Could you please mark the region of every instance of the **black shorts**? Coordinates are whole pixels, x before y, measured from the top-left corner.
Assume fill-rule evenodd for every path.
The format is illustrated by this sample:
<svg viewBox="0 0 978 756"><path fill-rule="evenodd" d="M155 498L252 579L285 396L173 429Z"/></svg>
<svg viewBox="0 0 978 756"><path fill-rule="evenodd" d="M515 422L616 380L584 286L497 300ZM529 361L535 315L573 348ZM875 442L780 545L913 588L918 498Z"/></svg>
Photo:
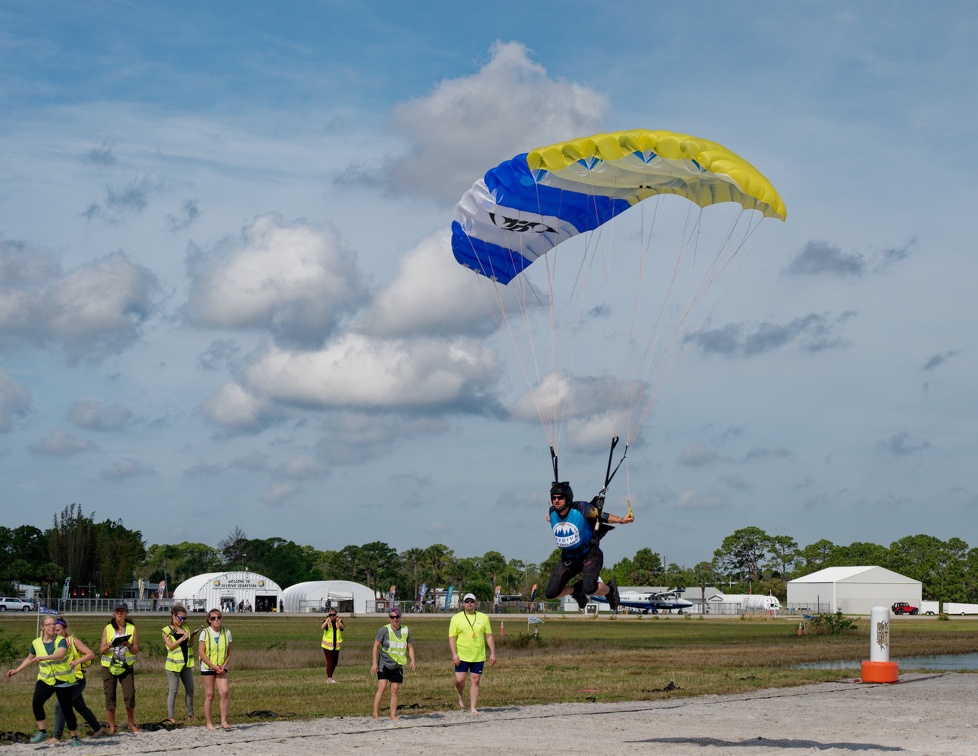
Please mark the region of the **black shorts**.
<svg viewBox="0 0 978 756"><path fill-rule="evenodd" d="M379 680L387 680L393 683L403 683L403 667L388 668L381 666L378 670L377 676Z"/></svg>

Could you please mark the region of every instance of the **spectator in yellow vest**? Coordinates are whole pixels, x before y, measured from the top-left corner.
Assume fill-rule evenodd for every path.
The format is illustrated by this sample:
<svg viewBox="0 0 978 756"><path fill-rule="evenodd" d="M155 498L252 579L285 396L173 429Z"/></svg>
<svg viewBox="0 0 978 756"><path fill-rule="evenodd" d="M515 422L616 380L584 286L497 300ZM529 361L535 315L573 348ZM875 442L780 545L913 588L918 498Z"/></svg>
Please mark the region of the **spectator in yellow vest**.
<svg viewBox="0 0 978 756"><path fill-rule="evenodd" d="M205 724L208 729L218 729L212 724L212 706L216 688L220 697L220 705L221 728L227 731L231 729L228 718L229 704L229 678L228 671L232 648L232 639L230 631L223 627L221 610L213 609L208 612L208 627L202 630L198 643L198 655L201 661L201 677L205 692L204 708Z"/></svg>
<svg viewBox="0 0 978 756"><path fill-rule="evenodd" d="M137 632L133 624L128 621L128 606L123 601L115 605L112 619L103 631L100 647L103 689L110 736L116 732L116 700L117 684L122 687L127 716L129 730L134 733L141 733L134 719L135 700L134 666L139 649Z"/></svg>
<svg viewBox="0 0 978 756"><path fill-rule="evenodd" d="M188 612L182 604L175 604L171 610L171 623L162 629L162 638L168 652L165 667L168 683L167 711L168 715L167 724L175 724L175 705L180 683L183 682L188 722L194 720L194 688L195 646L192 637L195 633L190 631L186 625Z"/></svg>
<svg viewBox="0 0 978 756"><path fill-rule="evenodd" d="M38 663L38 674L32 701L32 707L39 731L31 739L31 743L40 743L48 740L44 705L51 696L55 695L61 705L72 740L73 745L81 745L76 732L77 721L72 706L72 701L75 683L75 675L70 665L69 647L66 640L55 632L55 617L47 616L41 623L41 635L32 642L29 653L18 667L7 671L8 680L33 663Z"/></svg>
<svg viewBox="0 0 978 756"><path fill-rule="evenodd" d="M82 716L93 731L92 737L98 737L103 734L101 724L84 700L83 695L86 685L85 671L91 664L94 659L94 653L81 639L69 632L67 621L62 617L58 617L55 621L55 629L59 636L65 638L69 651L69 663L74 673L76 681L73 692L72 705L76 712ZM54 712L55 723L52 737L48 742L59 742L65 728L66 720L60 703L56 702Z"/></svg>
<svg viewBox="0 0 978 756"><path fill-rule="evenodd" d="M345 627L343 620L339 618L336 609L331 608L321 626L323 633L321 644L326 661L327 683L335 683L333 676L334 671L338 663L339 654L343 640L343 631Z"/></svg>
<svg viewBox="0 0 978 756"><path fill-rule="evenodd" d="M401 627L401 611L393 607L389 613L389 623L378 631L373 647L371 673L378 676L378 688L375 696L373 714L375 719L379 719L379 708L388 684L390 685L390 719L397 720L397 708L399 688L403 680L403 666L409 663L411 670L415 671L415 656L409 628Z"/></svg>

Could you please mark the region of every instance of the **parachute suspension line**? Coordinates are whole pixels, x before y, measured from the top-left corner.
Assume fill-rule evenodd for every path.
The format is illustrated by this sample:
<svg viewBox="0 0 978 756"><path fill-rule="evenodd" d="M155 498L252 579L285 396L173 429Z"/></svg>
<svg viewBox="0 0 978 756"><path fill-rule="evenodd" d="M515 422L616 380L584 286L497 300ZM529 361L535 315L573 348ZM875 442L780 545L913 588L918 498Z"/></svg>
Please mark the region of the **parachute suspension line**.
<svg viewBox="0 0 978 756"><path fill-rule="evenodd" d="M755 240L755 235L767 219L762 216L754 220L754 213L742 209L731 222L724 239L693 296L688 300L679 324L665 357L660 356L658 361L667 363L660 370L661 380L657 382L642 413L637 427L641 426L650 411L655 400L668 383L672 375L685 358L687 350L683 348L693 335L702 333L729 287L746 262L747 252L741 254L749 240ZM736 258L738 263L722 289L697 324L691 324L691 315L712 285L729 269ZM701 226L702 220L702 216L694 223L694 228ZM688 238L690 244L694 244L695 235L690 234ZM738 228L743 228L742 237L737 240ZM687 256L689 251L681 251L680 255ZM705 213L700 209L700 217Z"/></svg>
<svg viewBox="0 0 978 756"><path fill-rule="evenodd" d="M630 495L630 476L628 466L626 463L625 473L626 479L626 495L627 509L626 516L632 516L631 500Z"/></svg>
<svg viewBox="0 0 978 756"><path fill-rule="evenodd" d="M670 364L669 352L674 348L679 327L663 351L658 347L663 331L665 316L673 299L673 294L681 272L688 257L687 245L685 240L689 234L691 208L687 208L687 217L667 287L640 360L636 359L633 384L629 399L629 425L627 439L630 444L634 440L660 390L660 380L653 376L663 376L667 371L666 365ZM643 227L643 238L645 238L645 254L650 257L654 235L654 223L646 237ZM638 418L635 417L635 403L648 392L644 407ZM636 307L640 305L639 296L642 292L637 292ZM637 319L637 315L633 315L633 322ZM659 206L657 201L656 212Z"/></svg>
<svg viewBox="0 0 978 756"><path fill-rule="evenodd" d="M512 320L509 315L502 286L495 278L489 278L493 300L500 316L500 321L493 315L494 322L498 325L504 325L525 381L529 387L534 385L531 380L525 356L519 347L521 341L516 336ZM519 304L524 325L530 338L525 340L528 345L534 366L536 366L535 346L527 316L527 288L539 300L539 296L524 275L520 275L513 281L515 285L512 289ZM556 441L545 419L544 411L535 392L531 392L530 397L534 405L545 434L552 445L556 445ZM488 311L493 314L493 308L486 303ZM486 296L480 288L480 294L485 300ZM539 369L535 370L539 378ZM482 275L476 272L477 277Z"/></svg>
<svg viewBox="0 0 978 756"><path fill-rule="evenodd" d="M687 292L686 303L676 329L663 350L657 350L651 340L646 355L647 376L657 375L637 424L636 431L643 424L655 401L668 384L671 377L685 355L685 347L690 331L689 320L697 305L719 273L716 269L718 260L722 255L722 249L707 267L706 273L697 287L693 280L693 293ZM704 214L704 208L689 207L667 295L664 300L660 318L664 314L666 306L672 301L674 286L678 281L680 274L687 265L695 266ZM708 321L706 317L699 329ZM658 326L657 322L656 341L658 337Z"/></svg>
<svg viewBox="0 0 978 756"><path fill-rule="evenodd" d="M645 290L644 279L651 252L660 206L660 196L652 198L652 216L646 234L645 202L639 203L641 237L642 241L639 258L638 277L633 305L622 380L627 380L628 397L627 410L622 412L627 420L626 432L626 445L631 444L638 429L634 425L634 413L636 401L645 393L649 380L643 373L642 367L645 362L645 356L640 362L637 358L638 327ZM649 349L657 342L662 316L662 309L650 334Z"/></svg>
<svg viewBox="0 0 978 756"><path fill-rule="evenodd" d="M590 271L598 244L595 240L596 235L599 241L603 228L581 234L584 250L577 269L573 286L561 303L576 304L573 327L557 319L557 311L563 312L563 307L556 307L557 296L555 284L559 255L544 255L544 269L546 273L548 286L548 325L550 337L551 377L550 386L551 400L545 403L548 408L552 408L553 438L559 438L568 410L572 409L576 394L576 388L573 382L574 371L587 291L590 281ZM566 364L567 376L561 375L560 367L563 363L560 357L565 335L570 338L570 357ZM545 384L537 378L542 393ZM559 195L562 203L565 190L560 190Z"/></svg>

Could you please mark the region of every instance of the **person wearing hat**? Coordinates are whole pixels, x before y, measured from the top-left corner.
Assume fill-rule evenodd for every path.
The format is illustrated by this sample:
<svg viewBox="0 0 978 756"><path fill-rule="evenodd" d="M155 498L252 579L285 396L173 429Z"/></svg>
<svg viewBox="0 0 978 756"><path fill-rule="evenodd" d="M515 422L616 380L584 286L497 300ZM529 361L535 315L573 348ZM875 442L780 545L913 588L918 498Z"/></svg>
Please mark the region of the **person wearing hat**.
<svg viewBox="0 0 978 756"><path fill-rule="evenodd" d="M110 736L116 732L116 699L117 685L122 687L129 729L132 733L142 733L134 718L135 700L134 666L139 649L137 633L133 624L128 621L128 605L124 602L119 602L114 607L112 620L103 630L100 647L103 689Z"/></svg>
<svg viewBox="0 0 978 756"><path fill-rule="evenodd" d="M469 698L471 714L478 715L477 706L480 684L486 658L486 649L488 645L490 667L496 664L495 645L488 616L476 610L476 596L471 593L466 593L463 598L463 610L452 617L449 630L449 645L451 650L459 708L465 709L464 689L466 677L470 678Z"/></svg>
<svg viewBox="0 0 978 756"><path fill-rule="evenodd" d="M635 520L630 511L624 518L602 512L603 498L592 502L574 501L572 488L568 482L554 482L551 488L551 502L548 513L548 519L562 558L555 565L545 590L546 598L552 599L571 594L582 609L586 607L589 596L598 595L606 597L610 607L614 612L618 608L620 600L616 582L610 581L606 584L598 581L603 564L603 553L599 546L600 539L608 529L607 524L628 524ZM578 574L583 578L572 587L567 584Z"/></svg>
<svg viewBox="0 0 978 756"><path fill-rule="evenodd" d="M83 717L93 732L92 738L97 738L103 734L101 724L84 700L83 695L86 684L85 670L91 665L94 658L94 652L79 638L69 632L67 621L62 617L58 617L55 621L55 630L57 634L66 640L69 651L70 666L75 676L76 682L73 690L72 705L76 712ZM61 707L60 702L56 702L54 710L54 727L51 739L47 742L59 742L65 729L66 719Z"/></svg>
<svg viewBox="0 0 978 756"><path fill-rule="evenodd" d="M379 719L380 705L386 689L390 684L390 719L397 720L397 705L400 685L403 681L403 666L409 663L411 670L415 670L415 655L409 628L401 627L401 611L395 607L389 611L389 623L378 631L373 645L371 674L377 674L378 686L374 701L373 712L374 719Z"/></svg>

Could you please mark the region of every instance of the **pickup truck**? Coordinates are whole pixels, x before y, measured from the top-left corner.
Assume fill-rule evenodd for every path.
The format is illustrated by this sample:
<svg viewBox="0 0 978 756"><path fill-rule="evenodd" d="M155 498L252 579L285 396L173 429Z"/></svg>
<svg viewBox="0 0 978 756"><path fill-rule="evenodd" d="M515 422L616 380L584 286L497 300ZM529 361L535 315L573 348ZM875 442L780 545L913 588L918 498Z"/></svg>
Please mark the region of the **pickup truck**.
<svg viewBox="0 0 978 756"><path fill-rule="evenodd" d="M891 609L893 613L898 615L905 614L917 615L919 611L919 607L914 606L906 602L897 602L892 605Z"/></svg>

